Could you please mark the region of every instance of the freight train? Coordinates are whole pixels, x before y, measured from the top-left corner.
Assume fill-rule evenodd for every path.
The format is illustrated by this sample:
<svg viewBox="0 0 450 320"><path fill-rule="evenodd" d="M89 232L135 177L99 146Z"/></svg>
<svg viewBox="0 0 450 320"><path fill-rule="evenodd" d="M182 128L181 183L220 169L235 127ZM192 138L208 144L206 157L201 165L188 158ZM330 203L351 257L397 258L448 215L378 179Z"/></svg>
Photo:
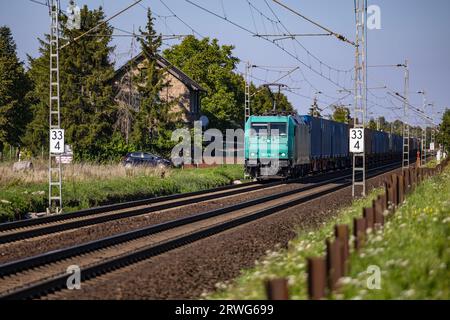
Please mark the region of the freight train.
<svg viewBox="0 0 450 320"><path fill-rule="evenodd" d="M312 173L349 168L352 164L349 148L349 125L337 122L305 115L289 114L273 114L275 115L251 116L246 123L245 130L245 165L246 173L252 177L257 179L301 177ZM366 160L369 167L386 161L402 160L403 137L401 136L380 131L365 129L364 137ZM415 156L418 149L418 139L410 139L410 157Z"/></svg>

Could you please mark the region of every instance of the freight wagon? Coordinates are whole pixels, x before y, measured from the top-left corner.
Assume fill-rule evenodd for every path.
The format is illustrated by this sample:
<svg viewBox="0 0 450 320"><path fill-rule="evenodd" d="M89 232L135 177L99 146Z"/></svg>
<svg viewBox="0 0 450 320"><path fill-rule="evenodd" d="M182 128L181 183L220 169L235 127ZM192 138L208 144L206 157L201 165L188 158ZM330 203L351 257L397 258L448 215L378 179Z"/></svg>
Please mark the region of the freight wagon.
<svg viewBox="0 0 450 320"><path fill-rule="evenodd" d="M306 115L301 116L294 114L279 114L277 115L251 116L248 120L245 127L245 166L247 174L258 179L280 177L300 177L311 173L342 169L351 167L351 155L349 151L349 126L346 124ZM380 162L396 159L400 160L402 156L403 138L397 135L374 130L365 129L365 149L367 165L372 166ZM417 141L413 138L410 144L411 156L417 151Z"/></svg>

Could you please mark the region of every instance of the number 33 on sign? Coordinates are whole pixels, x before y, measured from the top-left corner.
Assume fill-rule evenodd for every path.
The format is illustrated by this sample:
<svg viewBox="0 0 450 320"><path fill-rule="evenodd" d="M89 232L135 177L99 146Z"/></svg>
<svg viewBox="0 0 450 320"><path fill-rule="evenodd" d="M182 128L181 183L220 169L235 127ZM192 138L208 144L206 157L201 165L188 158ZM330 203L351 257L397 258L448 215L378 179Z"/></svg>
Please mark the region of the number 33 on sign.
<svg viewBox="0 0 450 320"><path fill-rule="evenodd" d="M64 130L62 129L54 129L50 130L50 153L55 154L60 154L64 153Z"/></svg>
<svg viewBox="0 0 450 320"><path fill-rule="evenodd" d="M363 153L364 151L364 129L360 128L362 129L350 129L350 152L353 153Z"/></svg>

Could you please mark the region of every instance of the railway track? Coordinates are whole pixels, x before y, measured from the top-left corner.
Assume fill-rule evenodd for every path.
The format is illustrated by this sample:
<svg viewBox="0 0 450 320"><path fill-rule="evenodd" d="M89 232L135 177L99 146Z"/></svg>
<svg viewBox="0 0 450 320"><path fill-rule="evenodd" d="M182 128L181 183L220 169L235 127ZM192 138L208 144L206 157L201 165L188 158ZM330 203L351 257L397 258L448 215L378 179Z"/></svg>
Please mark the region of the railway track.
<svg viewBox="0 0 450 320"><path fill-rule="evenodd" d="M111 221L134 217L164 210L176 208L197 203L220 199L241 194L245 192L252 192L293 183L301 183L306 184L319 182L328 177L338 177L351 171L350 168L342 171L329 172L287 181L265 182L252 182L239 185L226 186L213 189L188 193L172 195L98 207L61 215L50 216L34 219L24 220L0 224L0 244L6 244L21 240L37 237L99 224Z"/></svg>
<svg viewBox="0 0 450 320"><path fill-rule="evenodd" d="M158 211L175 208L191 204L219 199L248 192L271 188L289 183L297 182L293 180L288 182L284 181L280 181L269 183L252 182L239 185L226 186L210 190L160 197L106 206L79 211L68 214L58 215L0 224L0 244L10 243L16 241L89 226L111 221L138 216Z"/></svg>
<svg viewBox="0 0 450 320"><path fill-rule="evenodd" d="M78 245L46 253L0 265L0 299L26 299L39 297L66 287L67 280L70 275L66 273L67 266L76 265L81 268L81 280L85 281L116 269L163 253L190 243L295 206L320 197L351 185L349 179L352 175L347 175L296 189L260 198L199 214L151 226ZM398 167L398 163L370 170L369 177L384 173Z"/></svg>

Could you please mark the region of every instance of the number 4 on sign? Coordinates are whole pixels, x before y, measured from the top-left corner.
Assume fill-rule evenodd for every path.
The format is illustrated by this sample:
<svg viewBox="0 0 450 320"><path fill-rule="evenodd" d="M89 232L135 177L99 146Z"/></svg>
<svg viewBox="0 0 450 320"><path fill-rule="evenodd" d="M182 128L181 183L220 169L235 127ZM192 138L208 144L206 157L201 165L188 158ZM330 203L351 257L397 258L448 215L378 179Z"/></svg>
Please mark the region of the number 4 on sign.
<svg viewBox="0 0 450 320"><path fill-rule="evenodd" d="M51 130L50 131L50 153L55 154L60 154L64 153L64 145L65 147L64 140L64 130L62 129L53 129Z"/></svg>
<svg viewBox="0 0 450 320"><path fill-rule="evenodd" d="M362 129L350 129L350 152L355 153L363 153L364 151L364 130Z"/></svg>

